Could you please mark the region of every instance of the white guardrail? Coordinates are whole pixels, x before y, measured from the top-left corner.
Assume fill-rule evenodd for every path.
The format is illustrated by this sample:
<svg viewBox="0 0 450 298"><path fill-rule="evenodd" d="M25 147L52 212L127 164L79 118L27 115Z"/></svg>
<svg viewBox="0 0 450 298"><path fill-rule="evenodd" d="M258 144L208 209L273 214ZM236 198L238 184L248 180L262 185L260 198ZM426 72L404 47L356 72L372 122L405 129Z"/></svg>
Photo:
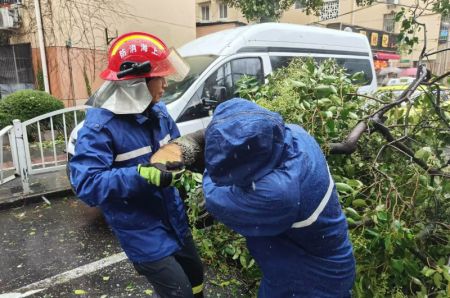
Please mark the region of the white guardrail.
<svg viewBox="0 0 450 298"><path fill-rule="evenodd" d="M31 192L29 182L32 175L56 171L65 168L67 161L67 156L66 152L67 146L71 132L76 125L84 119L87 106L78 106L58 110L45 114L23 122L19 120L14 120L12 124L0 130L0 185L8 182L17 177L21 178L23 191L23 195L27 195Z"/></svg>

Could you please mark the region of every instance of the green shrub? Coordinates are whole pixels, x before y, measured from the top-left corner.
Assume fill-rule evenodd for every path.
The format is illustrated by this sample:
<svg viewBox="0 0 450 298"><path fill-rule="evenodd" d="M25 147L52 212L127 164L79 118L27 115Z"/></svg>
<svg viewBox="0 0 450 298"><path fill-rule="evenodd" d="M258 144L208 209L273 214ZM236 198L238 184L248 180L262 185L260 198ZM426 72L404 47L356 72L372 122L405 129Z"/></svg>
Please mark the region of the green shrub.
<svg viewBox="0 0 450 298"><path fill-rule="evenodd" d="M28 120L40 115L53 111L64 108L64 105L61 101L47 93L42 91L30 90L22 90L11 94L4 98L0 103L0 122L1 128L11 124L14 119L18 119L22 121Z"/></svg>

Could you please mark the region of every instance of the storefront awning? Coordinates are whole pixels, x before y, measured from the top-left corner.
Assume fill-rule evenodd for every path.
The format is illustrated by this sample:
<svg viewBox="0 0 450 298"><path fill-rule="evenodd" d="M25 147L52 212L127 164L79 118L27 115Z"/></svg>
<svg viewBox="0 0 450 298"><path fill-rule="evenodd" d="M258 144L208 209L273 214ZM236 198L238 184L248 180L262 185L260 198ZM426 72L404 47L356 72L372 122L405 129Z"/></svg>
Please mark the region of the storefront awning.
<svg viewBox="0 0 450 298"><path fill-rule="evenodd" d="M380 52L375 52L374 55L374 59L381 60L400 60L400 55L394 53Z"/></svg>

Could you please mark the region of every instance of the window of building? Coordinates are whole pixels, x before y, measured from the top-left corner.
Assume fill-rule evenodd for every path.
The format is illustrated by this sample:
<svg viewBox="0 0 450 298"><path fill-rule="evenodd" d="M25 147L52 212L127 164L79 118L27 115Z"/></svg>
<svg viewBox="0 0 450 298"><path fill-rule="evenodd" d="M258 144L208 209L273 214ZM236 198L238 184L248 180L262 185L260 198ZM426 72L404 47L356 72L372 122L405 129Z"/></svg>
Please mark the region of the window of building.
<svg viewBox="0 0 450 298"><path fill-rule="evenodd" d="M387 32L394 32L395 26L395 16L392 12L391 14L385 14L383 18L383 30Z"/></svg>
<svg viewBox="0 0 450 298"><path fill-rule="evenodd" d="M339 0L332 0L330 1L324 1L324 2L320 15L320 20L322 21L326 20L333 19L337 18L339 15Z"/></svg>
<svg viewBox="0 0 450 298"><path fill-rule="evenodd" d="M227 5L222 3L220 3L219 6L219 11L220 19L226 19L228 17L227 14Z"/></svg>
<svg viewBox="0 0 450 298"><path fill-rule="evenodd" d="M304 5L303 5L302 1L297 0L296 2L295 0L294 8L297 9L304 9Z"/></svg>
<svg viewBox="0 0 450 298"><path fill-rule="evenodd" d="M450 24L450 17L448 16L446 17L441 17L441 21L439 33L439 43L444 43L448 41L448 35Z"/></svg>
<svg viewBox="0 0 450 298"><path fill-rule="evenodd" d="M201 8L201 13L202 21L209 21L210 19L209 11L210 9L209 5L202 5Z"/></svg>

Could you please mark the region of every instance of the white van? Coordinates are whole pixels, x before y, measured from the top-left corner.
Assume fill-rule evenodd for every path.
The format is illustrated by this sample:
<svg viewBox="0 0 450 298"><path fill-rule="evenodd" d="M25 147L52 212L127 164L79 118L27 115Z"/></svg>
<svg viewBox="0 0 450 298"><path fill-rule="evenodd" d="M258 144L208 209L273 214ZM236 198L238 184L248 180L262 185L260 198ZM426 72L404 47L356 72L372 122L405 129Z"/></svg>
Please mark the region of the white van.
<svg viewBox="0 0 450 298"><path fill-rule="evenodd" d="M182 135L204 128L209 124L213 110L218 103L235 97L236 83L243 75L253 76L263 83L266 77L276 69L287 65L293 57L311 56L320 61L327 58L333 58L351 74L362 71L365 75L365 85L358 91L364 93L375 92L377 85L373 62L371 49L366 37L360 34L316 27L277 23L262 23L222 31L199 38L190 42L178 49L179 53L190 66L190 72L182 82L168 82L168 86L162 99L166 103L169 113L177 123ZM73 155L77 132L82 122L72 131L67 150L69 157Z"/></svg>

